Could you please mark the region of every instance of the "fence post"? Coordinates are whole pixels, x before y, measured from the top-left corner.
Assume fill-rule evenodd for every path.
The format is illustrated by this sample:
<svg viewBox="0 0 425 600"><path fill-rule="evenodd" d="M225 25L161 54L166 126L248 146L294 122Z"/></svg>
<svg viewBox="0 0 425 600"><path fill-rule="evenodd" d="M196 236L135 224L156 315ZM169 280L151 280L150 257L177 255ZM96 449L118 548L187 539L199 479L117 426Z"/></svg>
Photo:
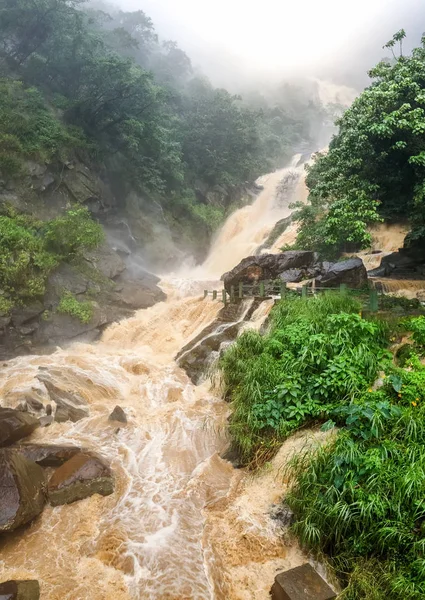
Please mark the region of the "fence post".
<svg viewBox="0 0 425 600"><path fill-rule="evenodd" d="M243 283L241 280L239 283L239 299L242 299L243 297Z"/></svg>
<svg viewBox="0 0 425 600"><path fill-rule="evenodd" d="M303 285L302 288L302 296L303 298L307 298L308 292L308 290L307 285Z"/></svg>
<svg viewBox="0 0 425 600"><path fill-rule="evenodd" d="M347 284L345 283L341 283L340 286L340 294L343 295L347 293Z"/></svg>
<svg viewBox="0 0 425 600"><path fill-rule="evenodd" d="M226 291L227 290L223 289L222 294L222 300L225 305L227 304L227 296Z"/></svg>
<svg viewBox="0 0 425 600"><path fill-rule="evenodd" d="M259 294L262 299L265 295L265 285L263 281L259 283Z"/></svg>
<svg viewBox="0 0 425 600"><path fill-rule="evenodd" d="M233 285L231 286L230 297L230 301L233 302L235 301L235 286Z"/></svg>
<svg viewBox="0 0 425 600"><path fill-rule="evenodd" d="M378 306L378 292L375 288L370 291L369 301L370 309L373 312L377 312L379 307Z"/></svg>
<svg viewBox="0 0 425 600"><path fill-rule="evenodd" d="M208 290L204 290L204 300L208 295Z"/></svg>
<svg viewBox="0 0 425 600"><path fill-rule="evenodd" d="M212 294L213 300L216 300L217 298L217 290L214 290Z"/></svg>
<svg viewBox="0 0 425 600"><path fill-rule="evenodd" d="M284 299L286 296L287 287L287 283L285 281L281 281L280 286L280 291L281 299Z"/></svg>

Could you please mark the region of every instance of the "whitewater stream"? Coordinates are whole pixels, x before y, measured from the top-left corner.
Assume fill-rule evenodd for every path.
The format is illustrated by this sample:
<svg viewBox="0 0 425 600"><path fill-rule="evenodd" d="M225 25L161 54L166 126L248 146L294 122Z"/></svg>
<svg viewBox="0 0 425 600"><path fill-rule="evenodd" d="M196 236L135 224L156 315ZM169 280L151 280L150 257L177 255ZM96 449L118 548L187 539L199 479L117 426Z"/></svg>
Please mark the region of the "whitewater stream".
<svg viewBox="0 0 425 600"><path fill-rule="evenodd" d="M0 377L1 405L15 407L22 394L35 394L48 403L47 389L36 377L40 368L48 370L58 388L78 392L90 404L90 417L74 423L55 423L34 433L31 441L80 445L103 456L110 463L115 475L115 493L108 497L95 496L73 504L55 508L48 506L31 526L3 537L0 548L0 573L3 578L34 578L40 580L42 600L266 600L277 570L301 564L304 559L296 545L284 546L278 525L268 516L271 504L281 499L283 482L275 475L290 449L287 444L267 471L254 478L219 457L228 444L226 426L229 408L207 382L195 387L173 359L179 350L215 319L221 307L220 302L201 298L206 281L217 281L222 274L259 247L278 220L289 215L289 202L305 199L306 191L298 156L289 167L260 179L264 188L253 204L234 213L219 232L204 266L163 278L161 285L169 299L108 328L97 344L74 344L49 356L24 356L3 364ZM127 412L128 424L119 428L107 418L117 403ZM256 312L249 326L260 327L271 307L270 302ZM295 232L291 228L268 250L276 252L283 243L292 241Z"/></svg>

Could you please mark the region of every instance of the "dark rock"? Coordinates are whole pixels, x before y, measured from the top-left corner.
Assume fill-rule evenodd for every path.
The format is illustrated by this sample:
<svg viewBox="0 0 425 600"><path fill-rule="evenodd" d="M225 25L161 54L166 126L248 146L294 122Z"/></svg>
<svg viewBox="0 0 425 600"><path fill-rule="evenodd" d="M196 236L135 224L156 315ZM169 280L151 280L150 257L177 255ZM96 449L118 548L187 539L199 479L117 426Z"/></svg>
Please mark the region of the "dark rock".
<svg viewBox="0 0 425 600"><path fill-rule="evenodd" d="M47 417L48 416L52 414L52 408L51 404L47 404L45 408L46 412Z"/></svg>
<svg viewBox="0 0 425 600"><path fill-rule="evenodd" d="M272 600L331 600L336 599L337 595L314 569L309 563L277 575L271 591Z"/></svg>
<svg viewBox="0 0 425 600"><path fill-rule="evenodd" d="M40 588L38 580L11 580L6 582L0 583L0 600L40 600Z"/></svg>
<svg viewBox="0 0 425 600"><path fill-rule="evenodd" d="M15 449L19 454L43 467L55 467L60 466L82 451L81 447L75 446L47 445L36 444L22 444L11 447L11 449Z"/></svg>
<svg viewBox="0 0 425 600"><path fill-rule="evenodd" d="M258 256L252 256L244 259L233 269L229 272L224 274L222 278L224 282L225 288L229 293L232 285L236 288L240 282L247 284L252 284L259 281L279 279L282 273L291 269L307 269L313 267L317 261L317 256L314 252L308 251L288 251L280 254L265 254Z"/></svg>
<svg viewBox="0 0 425 600"><path fill-rule="evenodd" d="M112 296L113 303L134 310L148 308L161 301L165 300L166 296L162 290L154 283L149 280L128 280L120 282Z"/></svg>
<svg viewBox="0 0 425 600"><path fill-rule="evenodd" d="M39 421L41 427L46 427L51 425L54 421L54 419L52 415L47 415L40 418Z"/></svg>
<svg viewBox="0 0 425 600"><path fill-rule="evenodd" d="M70 420L75 422L90 415L86 400L77 392L61 388L58 384L60 381L61 373L52 369L50 372L38 372L37 379L44 384L49 394L50 399L56 404L57 408L55 414L55 421L60 422L64 422ZM56 381L55 377L59 380Z"/></svg>
<svg viewBox="0 0 425 600"><path fill-rule="evenodd" d="M45 308L42 302L34 302L30 304L13 310L11 316L13 325L16 327L19 327L38 317L44 312Z"/></svg>
<svg viewBox="0 0 425 600"><path fill-rule="evenodd" d="M30 521L41 513L46 501L44 472L40 466L22 456L15 450L9 448L0 450L0 531L10 531Z"/></svg>
<svg viewBox="0 0 425 600"><path fill-rule="evenodd" d="M367 276L367 272L362 260L359 258L354 258L347 260L328 265L324 273L318 277L317 276L316 283L322 287L337 287L343 283L352 289L358 289L366 286L368 281Z"/></svg>
<svg viewBox="0 0 425 600"><path fill-rule="evenodd" d="M85 259L90 263L107 278L114 279L124 272L126 268L125 264L119 254L110 247L104 244L102 246L94 250L85 253Z"/></svg>
<svg viewBox="0 0 425 600"><path fill-rule="evenodd" d="M29 409L33 410L34 412L38 412L44 409L44 406L42 402L35 398L31 397L26 397L26 403Z"/></svg>
<svg viewBox="0 0 425 600"><path fill-rule="evenodd" d="M240 453L235 449L231 447L224 452L220 455L221 458L231 463L234 468L238 469L243 467L244 465L242 461L241 460Z"/></svg>
<svg viewBox="0 0 425 600"><path fill-rule="evenodd" d="M126 424L127 422L127 417L125 412L121 407L117 405L109 416L109 420L112 421L117 421Z"/></svg>
<svg viewBox="0 0 425 600"><path fill-rule="evenodd" d="M105 496L114 492L114 484L112 474L110 468L102 461L99 458L82 453L79 453L59 467L50 479L48 486L49 500L53 506L71 503L75 501L83 499L97 493Z"/></svg>
<svg viewBox="0 0 425 600"><path fill-rule="evenodd" d="M288 283L297 283L301 281L302 281L304 274L302 270L298 269L289 269L285 271L280 275L280 279Z"/></svg>
<svg viewBox="0 0 425 600"><path fill-rule="evenodd" d="M25 412L18 411L14 409L8 408L0 407L0 446L7 446L29 435L40 425L37 419Z"/></svg>
<svg viewBox="0 0 425 600"><path fill-rule="evenodd" d="M281 526L288 527L294 523L295 517L294 513L286 503L280 503L282 504L274 505L271 510L270 513L271 518L275 520L280 522Z"/></svg>

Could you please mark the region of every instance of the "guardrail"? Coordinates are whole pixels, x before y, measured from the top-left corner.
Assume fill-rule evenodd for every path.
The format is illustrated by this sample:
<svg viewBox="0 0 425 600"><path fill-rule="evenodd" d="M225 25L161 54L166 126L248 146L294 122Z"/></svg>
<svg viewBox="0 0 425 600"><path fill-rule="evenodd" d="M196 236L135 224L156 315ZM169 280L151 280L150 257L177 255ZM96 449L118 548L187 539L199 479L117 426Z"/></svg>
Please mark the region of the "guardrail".
<svg viewBox="0 0 425 600"><path fill-rule="evenodd" d="M377 312L379 309L379 294L378 290L374 289L361 290L348 288L347 284L342 284L337 288L310 286L305 284L297 288L288 288L286 282L280 281L260 281L250 285L240 282L237 288L231 285L230 293L224 289L220 291L216 290L210 291L204 289L204 299L211 295L213 300L219 299L225 304L239 301L247 297L251 297L264 298L268 297L284 299L288 293L301 295L304 298L328 291L337 291L341 294L353 293L366 300L367 307L372 312Z"/></svg>

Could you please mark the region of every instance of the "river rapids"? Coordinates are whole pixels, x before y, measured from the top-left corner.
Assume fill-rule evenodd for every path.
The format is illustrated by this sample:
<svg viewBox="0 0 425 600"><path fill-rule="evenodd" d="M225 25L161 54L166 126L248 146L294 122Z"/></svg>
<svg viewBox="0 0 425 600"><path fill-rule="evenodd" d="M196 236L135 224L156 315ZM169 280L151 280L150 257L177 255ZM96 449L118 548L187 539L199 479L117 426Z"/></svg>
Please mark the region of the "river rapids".
<svg viewBox="0 0 425 600"><path fill-rule="evenodd" d="M278 219L289 216L289 202L305 198L305 188L298 156L291 166L261 179L264 188L254 203L233 214L221 229L203 267L164 277L161 284L169 299L108 328L98 344L74 344L49 356L24 356L3 364L0 375L0 395L2 405L15 407L21 394L36 394L47 402L47 391L36 376L40 368L48 370L58 388L79 392L90 404L90 417L74 423L55 423L32 434L32 442L80 445L103 456L112 467L116 480L115 493L106 498L97 495L73 504L54 508L48 506L31 526L5 536L0 543L0 572L2 579L20 578L39 579L42 600L266 600L276 571L303 563L303 556L295 544L285 545L278 524L269 517L270 506L281 498L284 487L279 469L293 448L305 442L305 434L287 443L268 469L254 477L233 467L219 456L228 444L226 429L229 407L208 382L195 387L173 359L179 350L214 320L221 307L220 302L201 298L206 281L214 281L257 248L266 238ZM107 418L117 403L127 412L128 424L120 429ZM271 307L270 302L254 314L250 327L260 327ZM289 176L295 182L289 195L282 193L281 183ZM276 251L286 240L281 237L270 251ZM288 240L295 234L290 227Z"/></svg>

